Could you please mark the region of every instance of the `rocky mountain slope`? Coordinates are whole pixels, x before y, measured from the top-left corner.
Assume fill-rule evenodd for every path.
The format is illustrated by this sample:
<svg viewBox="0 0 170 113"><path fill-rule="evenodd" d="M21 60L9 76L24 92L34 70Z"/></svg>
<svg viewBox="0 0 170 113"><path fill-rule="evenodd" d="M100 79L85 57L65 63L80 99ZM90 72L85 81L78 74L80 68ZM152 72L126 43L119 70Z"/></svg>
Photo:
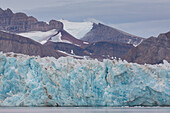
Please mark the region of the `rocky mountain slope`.
<svg viewBox="0 0 170 113"><path fill-rule="evenodd" d="M73 45L79 46L83 46L89 44L89 42L80 40L74 37L66 31L64 30L60 30L59 33L61 33L61 39L64 40L71 42Z"/></svg>
<svg viewBox="0 0 170 113"><path fill-rule="evenodd" d="M133 45L129 44L120 43L112 42L108 42L104 41L106 42L97 42L91 43L91 44L86 46L85 49L87 51L90 53L91 53L91 57L101 59L114 59L115 57L118 58L122 58L122 56L126 54L132 47L133 49Z"/></svg>
<svg viewBox="0 0 170 113"><path fill-rule="evenodd" d="M22 13L13 13L10 9L4 10L3 11L0 7L0 30L10 31L11 32L18 33L22 32L37 31L46 31L54 29L60 30L63 29L63 24L60 22L55 20L51 20L48 25L46 22L40 21L39 21L35 18L31 16L27 16L26 14Z"/></svg>
<svg viewBox="0 0 170 113"><path fill-rule="evenodd" d="M103 24L93 24L93 26L91 22L76 23L78 22L71 22L64 20L61 22L52 19L49 23L39 21L35 18L31 16L27 16L26 14L22 13L13 13L10 9L4 10L0 9L0 30L2 31L6 31L6 33L0 31L1 40L0 50L6 52L12 52L21 53L29 55L52 56L56 57L68 55L84 56L88 56L92 58L105 59L103 58L113 59L114 57L121 58L125 59L130 62L134 62L143 64L145 63L154 64L162 62L164 59L170 62L169 45L170 45L169 36L170 33L162 34L157 38L152 37L148 39L144 40L143 38L132 35L111 27L107 26ZM7 32L14 33L25 37L22 37L12 34L8 34ZM79 38L83 36L85 33L86 35L81 39L77 39L74 35ZM138 45L136 48L129 44ZM64 22L65 28L62 22ZM23 38L27 37L26 39Z"/></svg>
<svg viewBox="0 0 170 113"><path fill-rule="evenodd" d="M160 34L157 38L155 37L151 37L143 41L140 45L135 48L132 48L123 58L127 60L129 62L134 62L142 64L146 63L151 64L155 64L164 62L162 61L164 60L168 60L166 61L170 62L170 32L162 34Z"/></svg>
<svg viewBox="0 0 170 113"><path fill-rule="evenodd" d="M113 43L107 42L99 42L90 44L89 42L80 40L76 38L69 33L70 32L77 36L79 36L79 38L86 33L92 29L92 23L90 22L78 23L74 22L74 23L62 20L67 27L65 27L69 32L63 29L64 25L60 22L54 20L50 21L49 25L44 22L40 22L36 19L34 17L30 17L23 13L13 13L10 9L4 10L0 9L0 30L9 31L7 32L17 33L17 34L31 39L45 45L42 47L47 46L51 48L49 49L54 49L54 51L62 53L61 52L78 56L87 56L100 59L107 58L112 59L110 58L118 57L118 58L124 55L131 47L123 44L117 44L121 42L114 43L112 40ZM14 50L15 48L14 46L13 50L9 51L24 53L30 55L32 54L29 52L23 52L23 50ZM3 51L8 51L8 46L5 50L5 46ZM42 24L44 25L40 25L40 23ZM40 51L42 50L38 50L36 51ZM37 55L39 54L41 53L37 53ZM39 47L39 45L37 42L36 45L37 43ZM67 25L70 24L72 25ZM15 35L14 38L16 37ZM12 45L15 46L17 45ZM45 55L40 55L43 56Z"/></svg>
<svg viewBox="0 0 170 113"><path fill-rule="evenodd" d="M121 43L125 43L129 44L138 45L143 39L143 38L132 35L116 29L105 25L100 23L99 24L95 24L94 22L93 27L82 39L82 40L92 42L107 41L112 41Z"/></svg>
<svg viewBox="0 0 170 113"><path fill-rule="evenodd" d="M60 50L59 51L67 52L66 53L78 56L89 56L91 58L97 58L98 60L107 59L115 59L115 57L118 58L122 58L122 56L123 56L132 48L134 47L130 44L126 44L111 42L97 42L89 44L83 46L79 46L67 43L58 42L54 42L48 41L48 42L44 44L44 45L52 48L56 50L56 51Z"/></svg>
<svg viewBox="0 0 170 113"><path fill-rule="evenodd" d="M22 33L19 33L17 34L25 37L27 37L38 42L42 44L44 44L48 41L55 42L60 42L67 43L79 46L87 45L88 43L88 42L80 40L74 37L66 31L64 30L60 30L52 29L54 30L45 31L47 32L38 31L34 31Z"/></svg>
<svg viewBox="0 0 170 113"><path fill-rule="evenodd" d="M25 37L20 36L13 34L8 33L0 31L0 51L2 51L6 53L7 52L11 52L24 54L32 56L42 56L40 57L52 56L56 58L60 57L61 56L63 55L59 53L58 53L54 50L45 46L41 45L41 44L30 39Z"/></svg>
<svg viewBox="0 0 170 113"><path fill-rule="evenodd" d="M90 53L81 47L79 46L74 45L69 43L57 42L48 41L48 42L44 44L44 45L52 48L56 50L56 51L60 50L59 51L65 52L71 55L82 56L90 56Z"/></svg>

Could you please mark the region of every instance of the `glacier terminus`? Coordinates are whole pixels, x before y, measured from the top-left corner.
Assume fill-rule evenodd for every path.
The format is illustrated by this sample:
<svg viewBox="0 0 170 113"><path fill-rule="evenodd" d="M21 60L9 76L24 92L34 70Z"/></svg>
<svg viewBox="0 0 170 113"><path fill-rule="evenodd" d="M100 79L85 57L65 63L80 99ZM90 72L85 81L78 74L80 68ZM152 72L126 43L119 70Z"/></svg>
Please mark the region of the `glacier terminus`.
<svg viewBox="0 0 170 113"><path fill-rule="evenodd" d="M11 53L0 53L0 106L170 106L170 64L166 61L160 64L152 65L148 64L142 65L134 63L129 63L125 61L119 60L108 60L106 59L102 62L97 60L83 59L75 59L71 57L62 57L58 59L51 57L47 57L43 58Z"/></svg>

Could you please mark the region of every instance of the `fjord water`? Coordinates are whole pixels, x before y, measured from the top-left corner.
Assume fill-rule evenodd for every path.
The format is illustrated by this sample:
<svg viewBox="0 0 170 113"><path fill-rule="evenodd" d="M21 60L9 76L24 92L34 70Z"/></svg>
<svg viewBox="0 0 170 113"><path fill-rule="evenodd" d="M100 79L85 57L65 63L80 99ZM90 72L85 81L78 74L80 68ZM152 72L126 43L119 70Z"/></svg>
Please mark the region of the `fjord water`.
<svg viewBox="0 0 170 113"><path fill-rule="evenodd" d="M101 107L94 108L84 107L60 107L62 108L58 107L54 108L55 107L49 108L51 107L45 107L41 108L35 107L34 108L30 107L27 108L23 107L17 108L19 107L13 108L6 107L4 108L0 108L0 113L170 113L170 108L166 107L160 107L142 108L143 107L139 108L120 108L104 107L105 108Z"/></svg>

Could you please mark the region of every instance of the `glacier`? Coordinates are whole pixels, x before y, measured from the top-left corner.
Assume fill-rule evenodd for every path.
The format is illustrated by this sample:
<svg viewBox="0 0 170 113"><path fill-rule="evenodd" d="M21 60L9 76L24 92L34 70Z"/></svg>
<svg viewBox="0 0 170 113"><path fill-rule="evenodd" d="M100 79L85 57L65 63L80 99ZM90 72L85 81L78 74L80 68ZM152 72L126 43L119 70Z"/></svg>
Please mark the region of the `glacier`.
<svg viewBox="0 0 170 113"><path fill-rule="evenodd" d="M29 56L20 54L10 53L0 53L0 106L170 106L170 64L166 60L161 64L154 65L144 64L146 65L141 65L134 63L129 63L120 59L118 60L109 60L105 59L103 62L96 60L90 60L85 57L84 59L75 59L71 57L62 57L57 59L50 57L41 58L37 56Z"/></svg>
<svg viewBox="0 0 170 113"><path fill-rule="evenodd" d="M72 22L67 20L61 19L59 20L57 20L63 23L64 27L65 30L73 36L79 39L83 38L93 27L93 22L90 21L90 20L82 22Z"/></svg>

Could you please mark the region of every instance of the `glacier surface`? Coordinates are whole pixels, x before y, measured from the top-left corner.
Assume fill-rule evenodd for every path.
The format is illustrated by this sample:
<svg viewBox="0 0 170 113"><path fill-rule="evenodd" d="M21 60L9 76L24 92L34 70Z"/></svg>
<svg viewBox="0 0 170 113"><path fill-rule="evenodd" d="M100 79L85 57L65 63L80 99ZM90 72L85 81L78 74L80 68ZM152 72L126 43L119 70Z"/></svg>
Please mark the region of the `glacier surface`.
<svg viewBox="0 0 170 113"><path fill-rule="evenodd" d="M170 64L164 60L164 64L154 65L141 65L120 60L105 60L101 62L97 60L89 60L85 58L80 60L69 57L62 57L58 59L51 57L42 58L38 57L32 57L24 55L11 53L0 53L0 106L67 106L170 106Z"/></svg>
<svg viewBox="0 0 170 113"><path fill-rule="evenodd" d="M89 21L81 22L71 22L67 20L60 19L59 21L63 23L64 25L64 29L73 36L79 39L83 38L92 28L93 26L93 22Z"/></svg>

